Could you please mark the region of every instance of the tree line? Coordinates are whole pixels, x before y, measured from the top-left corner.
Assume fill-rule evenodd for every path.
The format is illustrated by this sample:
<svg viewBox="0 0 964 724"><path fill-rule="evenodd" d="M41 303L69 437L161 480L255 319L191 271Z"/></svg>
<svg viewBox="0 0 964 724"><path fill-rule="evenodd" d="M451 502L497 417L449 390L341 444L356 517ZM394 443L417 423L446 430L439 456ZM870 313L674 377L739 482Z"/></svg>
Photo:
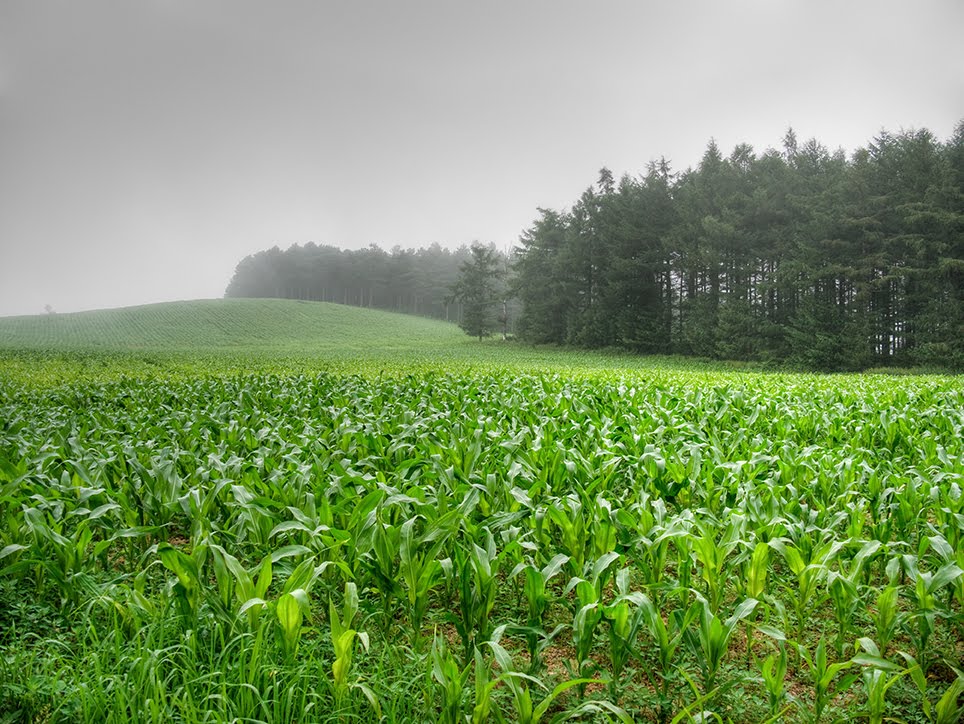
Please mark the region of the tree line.
<svg viewBox="0 0 964 724"><path fill-rule="evenodd" d="M568 210L541 209L510 255L482 243L451 250L441 247L346 250L312 243L260 252L241 260L225 294L230 297L280 297L333 302L410 313L458 322L468 334L515 333L527 342L793 364L817 370L845 370L894 365L964 369L964 121L945 143L926 130L883 132L848 157L842 150L831 152L814 138L801 144L789 129L780 148L757 153L747 144L738 144L727 157L712 140L697 166L677 174L665 159L651 163L642 176L616 178L607 168Z"/></svg>
<svg viewBox="0 0 964 724"><path fill-rule="evenodd" d="M361 250L346 250L310 242L283 250L276 247L248 256L239 263L225 293L226 297L270 297L332 302L431 317L458 322L462 313L461 302L453 298L453 288L457 283L462 265L472 256L466 245L451 251L436 244L414 250L396 247L388 252L373 244Z"/></svg>
<svg viewBox="0 0 964 724"><path fill-rule="evenodd" d="M814 139L800 144L791 129L780 148L759 153L741 143L726 157L712 140L697 167L675 174L664 159L650 164L644 176L618 180L606 168L569 210L540 209L538 218L522 235L515 255L513 287L523 306L517 332L527 341L744 360L787 361L813 369L838 370L890 365L964 367L964 121L945 144L927 130L882 133L848 158L842 151L832 153Z"/></svg>

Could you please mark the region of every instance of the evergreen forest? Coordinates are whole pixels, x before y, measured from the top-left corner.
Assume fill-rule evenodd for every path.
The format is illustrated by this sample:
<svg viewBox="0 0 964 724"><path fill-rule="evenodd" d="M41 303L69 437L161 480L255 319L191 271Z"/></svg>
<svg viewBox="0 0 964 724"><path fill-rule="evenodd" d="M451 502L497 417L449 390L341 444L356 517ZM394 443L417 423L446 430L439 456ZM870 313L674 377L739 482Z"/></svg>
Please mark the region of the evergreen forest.
<svg viewBox="0 0 964 724"><path fill-rule="evenodd" d="M492 265L499 296L512 295L510 331L532 343L789 364L814 370L852 370L890 366L964 369L964 121L946 143L927 130L883 131L855 153L832 152L814 138L800 143L791 128L779 147L760 152L740 143L727 156L711 139L697 166L677 173L664 158L649 164L643 175L615 177L606 167L569 209L541 209L505 264ZM299 298L341 302L461 321L464 311L456 293L460 278L471 272L472 252L464 246L453 252L436 245L416 251L369 249L349 251L309 244L259 253L241 261L225 295Z"/></svg>

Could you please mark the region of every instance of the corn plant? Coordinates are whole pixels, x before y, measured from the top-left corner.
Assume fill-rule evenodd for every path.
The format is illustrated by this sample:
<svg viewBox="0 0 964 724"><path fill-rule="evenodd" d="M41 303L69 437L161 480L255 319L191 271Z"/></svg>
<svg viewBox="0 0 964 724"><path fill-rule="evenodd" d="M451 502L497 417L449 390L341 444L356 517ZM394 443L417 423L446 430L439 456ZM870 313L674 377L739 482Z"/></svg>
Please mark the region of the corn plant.
<svg viewBox="0 0 964 724"><path fill-rule="evenodd" d="M928 721L934 724L956 724L964 719L964 704L961 699L964 694L964 672L956 668L952 669L955 675L954 680L942 691L938 690L933 694L929 693L935 688L929 681L919 666L910 666L910 672L911 678L921 695L921 701L923 712ZM936 696L936 702L931 698Z"/></svg>
<svg viewBox="0 0 964 724"><path fill-rule="evenodd" d="M876 634L876 640L881 651L885 655L891 641L896 634L903 618L898 609L898 596L899 590L897 586L889 585L880 591L876 599L876 604L873 616Z"/></svg>
<svg viewBox="0 0 964 724"><path fill-rule="evenodd" d="M820 592L820 584L827 576L828 566L842 546L840 542L830 542L811 548L807 546L810 559L809 564L801 550L780 540L775 540L770 543L780 552L795 578L796 587L786 586L787 597L796 616L796 641L802 641L807 624L813 612L824 598Z"/></svg>
<svg viewBox="0 0 964 724"><path fill-rule="evenodd" d="M596 560L586 564L588 579L572 578L567 586L566 592L575 590L576 611L573 620L573 643L575 648L576 660L580 673L584 672L591 664L589 653L593 645L596 629L604 614L602 596L604 582L608 578L610 568L621 557L615 552L610 552Z"/></svg>
<svg viewBox="0 0 964 724"><path fill-rule="evenodd" d="M797 650L800 658L809 672L814 691L812 718L813 724L819 724L827 706L839 692L848 689L859 675L852 673L842 674L855 663L851 659L830 664L828 659L825 639L821 637L812 656L804 646L797 644Z"/></svg>
<svg viewBox="0 0 964 724"><path fill-rule="evenodd" d="M173 591L177 604L182 615L187 618L196 618L201 599L202 591L202 585L200 574L201 565L206 555L207 546L196 546L192 554L188 555L167 543L160 543L157 548L158 555L165 568L174 573L177 579L173 587Z"/></svg>
<svg viewBox="0 0 964 724"><path fill-rule="evenodd" d="M526 603L526 624L522 626L511 626L512 633L524 635L530 661L529 674L536 674L542 667L542 654L566 626L559 623L552 632L544 630L544 615L553 600L547 590L547 583L562 571L569 558L564 554L557 554L540 570L531 560L519 562L509 574L509 579L514 580L522 574L522 589Z"/></svg>
<svg viewBox="0 0 964 724"><path fill-rule="evenodd" d="M950 614L946 607L939 605L938 594L964 576L964 571L954 563L947 563L934 572L922 572L918 569L916 556L905 555L901 557L903 569L913 584L912 593L911 608L906 619L909 624L907 631L915 646L918 661L926 674L932 659L927 648L938 618L947 618Z"/></svg>
<svg viewBox="0 0 964 724"><path fill-rule="evenodd" d="M441 579L442 567L436 558L444 541L438 541L427 545L425 540L420 541L415 538L414 529L416 518L412 517L401 525L399 547L400 571L406 592L409 618L412 634L412 640L416 647L420 646L422 623L429 604L429 594Z"/></svg>
<svg viewBox="0 0 964 724"><path fill-rule="evenodd" d="M755 545L751 554L744 567L744 578L746 582L745 593L748 599L759 600L765 592L768 569L769 555L769 546L766 542L760 541ZM747 660L748 666L753 656L753 638L752 613L747 617L746 626L747 650Z"/></svg>
<svg viewBox="0 0 964 724"><path fill-rule="evenodd" d="M610 683L611 694L618 699L618 686L625 667L632 655L641 623L640 617L631 614L643 604L645 599L642 593L637 591L630 591L629 568L622 568L616 575L614 579L617 596L614 600L602 607L602 614L608 622L609 656L613 677Z"/></svg>
<svg viewBox="0 0 964 724"><path fill-rule="evenodd" d="M904 676L920 669L913 657L905 655L908 666L902 667L882 657L880 650L874 641L866 637L861 637L857 643L864 652L853 656L852 663L862 666L862 676L866 701L864 715L871 724L883 724L887 708L886 697L888 690Z"/></svg>
<svg viewBox="0 0 964 724"><path fill-rule="evenodd" d="M497 579L505 551L501 555L497 551L494 537L490 531L486 530L485 547L472 542L470 551L466 551L460 546L456 546L453 564L459 584L460 615L451 617L463 641L464 651L463 661L467 664L471 657L471 652L489 637L490 631L489 619L494 605L497 592Z"/></svg>
<svg viewBox="0 0 964 724"><path fill-rule="evenodd" d="M777 652L770 654L760 661L759 668L762 680L767 694L768 704L768 713L771 719L777 718L783 710L787 698L786 679L788 668L788 658L786 648L783 642L779 642Z"/></svg>
<svg viewBox="0 0 964 724"><path fill-rule="evenodd" d="M467 682L471 669L471 662L460 668L459 664L449 650L444 638L436 633L433 642L430 659L431 667L431 678L437 683L441 696L441 704L440 721L446 724L460 724L465 721L462 714Z"/></svg>
<svg viewBox="0 0 964 724"><path fill-rule="evenodd" d="M747 599L738 604L732 615L723 621L713 613L709 603L705 600L699 601L700 609L698 626L695 631L688 631L688 637L691 646L698 655L703 675L704 691L709 692L715 688L718 672L727 652L730 639L738 624L749 616L759 603L756 599Z"/></svg>
<svg viewBox="0 0 964 724"><path fill-rule="evenodd" d="M551 691L537 678L516 669L509 654L499 643L501 632L497 631L492 640L487 642L501 671L499 678L506 686L511 696L510 700L513 708L513 721L523 724L538 724L561 694L575 687L600 682L590 678L576 678L567 680L554 687ZM597 701L595 705L617 716L621 721L628 722L632 721L625 712L609 702ZM533 703L531 684L548 693L537 704ZM501 714L497 714L498 720L503 721Z"/></svg>
<svg viewBox="0 0 964 724"><path fill-rule="evenodd" d="M369 647L368 633L356 631L352 626L358 614L359 602L356 585L349 581L345 585L342 611L341 615L333 600L329 599L329 620L331 639L334 650L334 660L331 667L332 679L336 705L340 708L351 690L358 690L365 696L379 717L381 708L377 698L369 686L361 678L349 679L354 651L354 644L356 637L366 651Z"/></svg>
<svg viewBox="0 0 964 724"><path fill-rule="evenodd" d="M645 630L657 649L657 665L650 673L652 686L656 692L658 715L661 722L667 721L675 701L674 688L680 678L677 674L677 656L685 635L693 621L701 614L701 602L695 602L687 608L677 608L668 612L666 622L660 612L649 597L643 595L636 616L640 621L639 628Z"/></svg>

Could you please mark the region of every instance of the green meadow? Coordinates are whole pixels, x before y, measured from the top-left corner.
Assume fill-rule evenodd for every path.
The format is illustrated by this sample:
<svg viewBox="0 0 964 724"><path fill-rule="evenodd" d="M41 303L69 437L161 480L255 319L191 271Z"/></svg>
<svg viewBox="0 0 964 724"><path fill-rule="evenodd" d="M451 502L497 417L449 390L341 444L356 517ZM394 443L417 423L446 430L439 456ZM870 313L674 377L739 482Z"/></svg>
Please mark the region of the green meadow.
<svg viewBox="0 0 964 724"><path fill-rule="evenodd" d="M586 721L705 722L959 722L964 704L964 389L958 376L792 374L673 359L531 348L512 342L470 340L454 324L338 305L277 300L217 300L0 320L0 722Z"/></svg>

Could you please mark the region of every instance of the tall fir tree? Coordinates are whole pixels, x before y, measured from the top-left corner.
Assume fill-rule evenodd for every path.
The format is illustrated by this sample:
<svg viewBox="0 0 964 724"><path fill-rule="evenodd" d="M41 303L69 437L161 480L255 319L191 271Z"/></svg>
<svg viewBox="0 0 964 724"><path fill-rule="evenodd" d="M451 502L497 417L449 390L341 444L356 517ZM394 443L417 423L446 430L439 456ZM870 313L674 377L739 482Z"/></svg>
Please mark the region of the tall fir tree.
<svg viewBox="0 0 964 724"><path fill-rule="evenodd" d="M471 257L461 265L459 278L452 288L452 298L460 302L462 306L462 315L458 325L468 334L481 340L495 331L500 322L499 312L504 306L504 298L502 281L504 276L502 262L494 247L475 243L470 247Z"/></svg>

